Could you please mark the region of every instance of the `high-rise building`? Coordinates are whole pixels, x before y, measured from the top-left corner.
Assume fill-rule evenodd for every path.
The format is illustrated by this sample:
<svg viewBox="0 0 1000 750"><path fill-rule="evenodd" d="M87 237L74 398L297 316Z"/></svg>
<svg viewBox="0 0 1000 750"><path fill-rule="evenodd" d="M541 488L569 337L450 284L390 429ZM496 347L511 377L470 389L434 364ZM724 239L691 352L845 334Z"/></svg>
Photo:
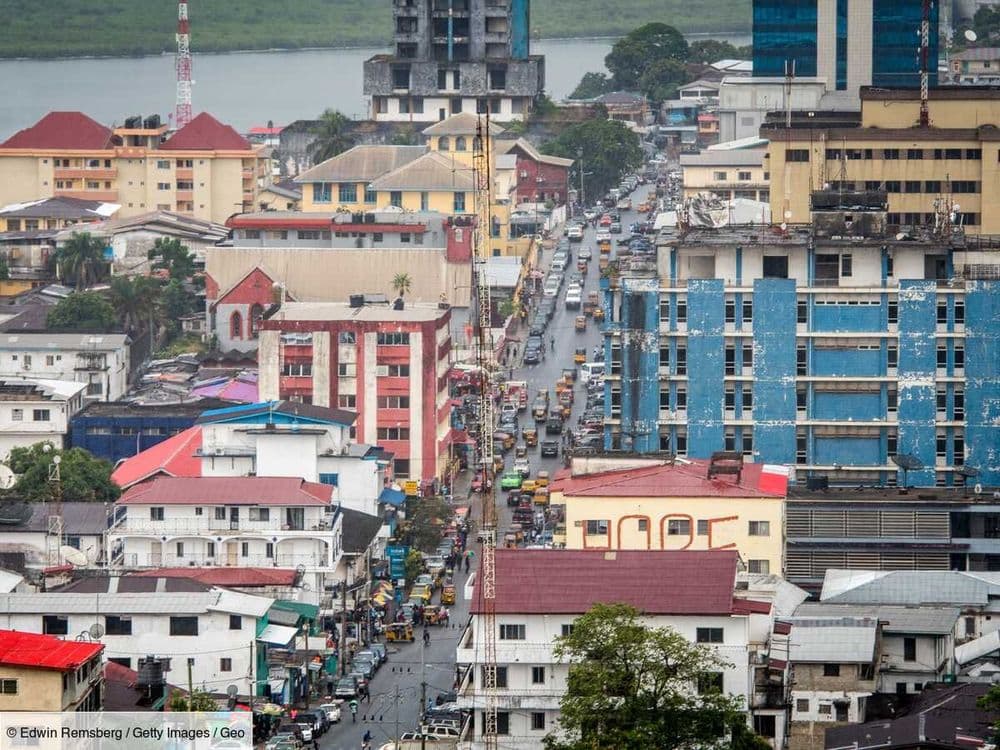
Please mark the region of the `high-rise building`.
<svg viewBox="0 0 1000 750"><path fill-rule="evenodd" d="M392 54L378 54L364 63L364 93L371 97L371 115L375 120L392 121L433 122L461 112L489 112L494 119L504 121L522 118L530 111L535 97L544 89L544 58L530 55L529 34L529 0L393 0L394 41Z"/></svg>
<svg viewBox="0 0 1000 750"><path fill-rule="evenodd" d="M785 76L793 62L795 77L817 77L825 80L829 90L856 92L860 86L919 87L921 67L920 34L924 5L918 0L753 0L753 73L755 77ZM939 2L932 2L929 20L929 67L932 83L936 82L938 45Z"/></svg>
<svg viewBox="0 0 1000 750"><path fill-rule="evenodd" d="M1000 287L996 246L951 227L947 212L934 225L901 231L888 220L886 193L830 190L813 193L812 227L692 229L660 236L656 259L622 260L620 275L601 280L607 286L605 447L642 452L670 451L691 458L707 458L717 451L735 451L754 461L796 466L796 481L841 484L932 486L996 485L1000 480L995 421L1000 397Z"/></svg>

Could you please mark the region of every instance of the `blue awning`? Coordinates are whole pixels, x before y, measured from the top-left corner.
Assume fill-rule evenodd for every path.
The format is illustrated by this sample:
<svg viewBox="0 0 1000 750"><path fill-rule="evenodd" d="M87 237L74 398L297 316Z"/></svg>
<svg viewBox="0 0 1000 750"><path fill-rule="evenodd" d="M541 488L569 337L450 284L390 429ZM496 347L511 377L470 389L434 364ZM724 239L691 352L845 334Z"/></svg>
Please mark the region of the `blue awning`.
<svg viewBox="0 0 1000 750"><path fill-rule="evenodd" d="M401 491L392 489L387 487L383 489L379 497L379 502L388 504L397 507L402 506L405 501L405 494Z"/></svg>

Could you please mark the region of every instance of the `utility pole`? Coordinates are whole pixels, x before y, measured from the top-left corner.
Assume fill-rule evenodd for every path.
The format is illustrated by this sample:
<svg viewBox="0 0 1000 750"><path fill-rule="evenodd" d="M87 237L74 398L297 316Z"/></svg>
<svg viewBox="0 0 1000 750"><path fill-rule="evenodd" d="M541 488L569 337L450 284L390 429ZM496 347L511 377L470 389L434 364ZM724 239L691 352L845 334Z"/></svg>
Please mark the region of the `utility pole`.
<svg viewBox="0 0 1000 750"><path fill-rule="evenodd" d="M190 657L187 660L187 673L189 690L188 703L188 712L193 712L193 680L192 671L194 659Z"/></svg>
<svg viewBox="0 0 1000 750"><path fill-rule="evenodd" d="M577 161L579 173L580 188L579 201L578 201L582 209L585 205L584 192L584 177L583 154L583 150L582 147L577 149Z"/></svg>
<svg viewBox="0 0 1000 750"><path fill-rule="evenodd" d="M426 642L422 637L421 642L421 686L419 715L423 716L426 704L426 687L425 670L426 658L425 656ZM421 730L421 750L426 750L426 734ZM428 626L425 622L424 627L427 628Z"/></svg>
<svg viewBox="0 0 1000 750"><path fill-rule="evenodd" d="M393 746L394 750L399 747L399 708L400 702L399 687L398 682L395 686L395 705L396 709L395 714L395 718L394 741Z"/></svg>
<svg viewBox="0 0 1000 750"><path fill-rule="evenodd" d="M342 678L346 675L347 660L346 655L347 641L346 637L347 623L346 605L347 583L346 576L342 584L342 615L340 627L339 671Z"/></svg>

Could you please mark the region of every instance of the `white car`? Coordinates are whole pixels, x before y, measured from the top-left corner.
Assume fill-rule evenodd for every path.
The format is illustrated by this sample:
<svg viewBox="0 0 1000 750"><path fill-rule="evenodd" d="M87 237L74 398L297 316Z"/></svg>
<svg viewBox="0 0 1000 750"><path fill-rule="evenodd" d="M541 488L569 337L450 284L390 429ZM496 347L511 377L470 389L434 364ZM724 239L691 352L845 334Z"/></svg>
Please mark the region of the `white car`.
<svg viewBox="0 0 1000 750"><path fill-rule="evenodd" d="M516 458L513 464L513 471L520 473L522 477L526 477L530 475L530 463L529 458Z"/></svg>
<svg viewBox="0 0 1000 750"><path fill-rule="evenodd" d="M571 290L567 292L565 299L565 304L566 308L579 308L582 303L582 293L578 290Z"/></svg>
<svg viewBox="0 0 1000 750"><path fill-rule="evenodd" d="M329 703L325 704L321 704L319 708L325 712L327 719L331 724L340 722L342 717L342 709L340 703Z"/></svg>
<svg viewBox="0 0 1000 750"><path fill-rule="evenodd" d="M543 290L543 297L554 297L558 296L559 288L558 280L550 277L545 283Z"/></svg>
<svg viewBox="0 0 1000 750"><path fill-rule="evenodd" d="M587 247L582 247L578 253L578 257L580 260L589 261L593 258L593 252L591 248Z"/></svg>
<svg viewBox="0 0 1000 750"><path fill-rule="evenodd" d="M578 225L570 226L567 232L567 236L570 241L582 241L584 233L582 228Z"/></svg>
<svg viewBox="0 0 1000 750"><path fill-rule="evenodd" d="M561 272L565 270L567 262L566 256L557 256L553 258L550 267L551 271Z"/></svg>
<svg viewBox="0 0 1000 750"><path fill-rule="evenodd" d="M597 232L596 237L597 242L599 243L603 241L611 241L611 236L610 231L606 229L602 229Z"/></svg>

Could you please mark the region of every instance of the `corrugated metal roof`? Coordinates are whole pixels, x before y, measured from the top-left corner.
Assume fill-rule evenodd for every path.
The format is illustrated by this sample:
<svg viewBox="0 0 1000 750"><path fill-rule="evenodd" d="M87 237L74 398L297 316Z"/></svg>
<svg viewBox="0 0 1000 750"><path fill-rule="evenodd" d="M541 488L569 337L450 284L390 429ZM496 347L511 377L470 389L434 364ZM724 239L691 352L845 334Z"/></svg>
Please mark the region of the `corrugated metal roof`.
<svg viewBox="0 0 1000 750"><path fill-rule="evenodd" d="M497 549L496 554L496 612L510 614L583 614L596 603L623 602L649 614L711 614L728 615L732 613L737 559L735 550L701 551L642 551L526 550ZM477 586L472 598L472 612L482 611L477 578Z"/></svg>
<svg viewBox="0 0 1000 750"><path fill-rule="evenodd" d="M474 113L464 112L448 117L424 129L421 134L428 136L475 135L481 118ZM505 130L493 121L489 121L489 134L494 135L501 134ZM484 117L483 123L487 122Z"/></svg>
<svg viewBox="0 0 1000 750"><path fill-rule="evenodd" d="M823 619L788 618L792 625L789 641L789 662L834 663L861 663L870 662L874 659L877 628L877 621L873 618L858 618L843 617Z"/></svg>
<svg viewBox="0 0 1000 750"><path fill-rule="evenodd" d="M681 166L705 167L712 166L749 166L762 167L766 149L737 149L728 151L718 150L708 150L699 154L689 155L681 155L680 160Z"/></svg>
<svg viewBox="0 0 1000 750"><path fill-rule="evenodd" d="M99 334L79 333L49 333L7 333L0 336L0 350L74 350L107 352L123 348L130 339L126 334L103 333Z"/></svg>
<svg viewBox="0 0 1000 750"><path fill-rule="evenodd" d="M818 618L835 617L867 617L874 618L883 623L883 631L887 633L926 634L947 634L953 631L961 609L953 607L916 607L869 605L833 604L813 602L804 602L796 609L794 615L798 617Z"/></svg>
<svg viewBox="0 0 1000 750"><path fill-rule="evenodd" d="M263 642L278 646L286 646L294 639L298 631L293 627L289 627L278 625L270 624L257 636L257 640Z"/></svg>
<svg viewBox="0 0 1000 750"><path fill-rule="evenodd" d="M22 666L65 671L74 670L104 650L104 645L100 643L61 640L52 636L9 630L0 630L0 665Z"/></svg>
<svg viewBox="0 0 1000 750"><path fill-rule="evenodd" d="M402 166L426 153L427 149L423 146L358 145L319 164L304 172L295 179L295 183L332 182L369 182Z"/></svg>
<svg viewBox="0 0 1000 750"><path fill-rule="evenodd" d="M865 603L909 605L951 604L960 605L988 605L991 596L1000 596L1000 575L985 573L972 573L961 571L862 571L827 569L820 599L825 602L861 604Z"/></svg>
<svg viewBox="0 0 1000 750"><path fill-rule="evenodd" d="M460 161L454 162L438 152L428 152L420 157L372 181L371 185L373 189L380 191L401 190L442 191L472 191L474 187L471 170L466 164Z"/></svg>
<svg viewBox="0 0 1000 750"><path fill-rule="evenodd" d="M167 596L160 592L111 594L41 593L17 593L0 595L0 613L21 614L196 614L206 613L219 599L218 591L180 593Z"/></svg>
<svg viewBox="0 0 1000 750"><path fill-rule="evenodd" d="M125 492L117 502L124 505L220 505L330 506L332 500L333 486L305 481L300 478L290 477L178 477L159 476L151 481L133 486Z"/></svg>
<svg viewBox="0 0 1000 750"><path fill-rule="evenodd" d="M994 47L975 47L950 54L950 59L954 61L991 61L1000 59L1000 48Z"/></svg>

